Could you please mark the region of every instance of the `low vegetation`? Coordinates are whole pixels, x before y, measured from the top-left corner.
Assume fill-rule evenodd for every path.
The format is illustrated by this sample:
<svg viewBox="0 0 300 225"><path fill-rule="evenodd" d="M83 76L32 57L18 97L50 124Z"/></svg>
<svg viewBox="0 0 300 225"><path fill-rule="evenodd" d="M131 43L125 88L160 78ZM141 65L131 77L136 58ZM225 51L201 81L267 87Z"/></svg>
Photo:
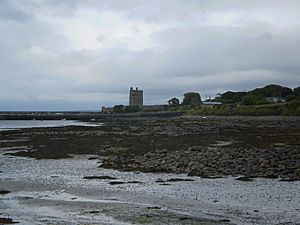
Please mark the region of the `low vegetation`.
<svg viewBox="0 0 300 225"><path fill-rule="evenodd" d="M247 116L262 116L271 115L294 116L300 116L300 100L296 100L291 102L285 103L279 103L259 105L249 105L251 106L243 105L225 104L220 106L212 107L214 108L196 107L192 108L186 111L187 114L196 115L215 115L232 116L236 115Z"/></svg>
<svg viewBox="0 0 300 225"><path fill-rule="evenodd" d="M175 107L171 110L178 111L183 111L191 115L218 115L231 116L235 115L248 116L262 116L271 115L294 116L300 116L300 87L296 88L293 90L289 88L276 85L272 84L261 88L257 88L251 91L245 92L235 92L229 91L219 95L215 99L209 100L215 102L221 102L223 105L215 105L212 107L206 107L202 105L190 104L183 104L180 106Z"/></svg>
<svg viewBox="0 0 300 225"><path fill-rule="evenodd" d="M279 85L272 84L266 86L262 88L257 88L253 90L246 92L235 92L229 91L222 94L220 94L212 101L216 101L221 102L224 104L236 104L253 105L257 105L264 104L268 103L267 98L272 98L276 99L280 101L285 100L289 95L289 98L294 98L290 96L300 96L300 87L296 88L293 90L287 87L283 87Z"/></svg>
<svg viewBox="0 0 300 225"><path fill-rule="evenodd" d="M141 109L137 106L129 106L119 105L115 105L113 108L113 112L116 113L130 113L139 112L140 110Z"/></svg>

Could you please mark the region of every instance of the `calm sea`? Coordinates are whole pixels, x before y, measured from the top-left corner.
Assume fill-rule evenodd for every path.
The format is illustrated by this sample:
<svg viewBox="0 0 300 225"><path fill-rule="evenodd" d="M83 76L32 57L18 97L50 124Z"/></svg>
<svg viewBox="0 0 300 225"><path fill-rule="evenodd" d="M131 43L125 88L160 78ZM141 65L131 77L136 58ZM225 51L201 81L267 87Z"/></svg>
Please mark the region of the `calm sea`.
<svg viewBox="0 0 300 225"><path fill-rule="evenodd" d="M72 120L0 120L0 130L6 130L17 129L28 128L47 127L54 127L73 126L101 126L101 123L93 123L83 122Z"/></svg>

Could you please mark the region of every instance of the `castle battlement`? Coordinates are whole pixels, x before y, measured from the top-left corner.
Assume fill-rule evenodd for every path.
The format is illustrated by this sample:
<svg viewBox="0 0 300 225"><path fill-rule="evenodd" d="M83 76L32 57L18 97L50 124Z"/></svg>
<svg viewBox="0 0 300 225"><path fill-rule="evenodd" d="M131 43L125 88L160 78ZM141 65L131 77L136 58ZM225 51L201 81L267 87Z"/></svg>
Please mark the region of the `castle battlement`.
<svg viewBox="0 0 300 225"><path fill-rule="evenodd" d="M135 90L134 91L133 87L130 88L129 97L129 106L138 106L141 110L143 107L143 90L139 90L137 86Z"/></svg>

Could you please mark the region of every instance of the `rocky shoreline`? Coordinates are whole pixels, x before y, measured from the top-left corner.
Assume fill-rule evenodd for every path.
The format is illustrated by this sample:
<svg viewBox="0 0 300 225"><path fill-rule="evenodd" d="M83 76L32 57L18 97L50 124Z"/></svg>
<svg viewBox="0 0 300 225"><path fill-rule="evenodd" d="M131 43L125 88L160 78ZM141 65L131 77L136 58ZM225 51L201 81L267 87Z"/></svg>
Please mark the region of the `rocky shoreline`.
<svg viewBox="0 0 300 225"><path fill-rule="evenodd" d="M0 177L0 186L2 191L0 209L0 217L11 219L6 221L17 222L24 225L39 224L102 224L113 225L136 224L158 224L196 225L245 224L268 224L272 225L285 224L297 225L300 221L299 208L300 187L298 182L280 182L276 179L256 178L254 182L245 182L237 180L233 177L229 177L217 179L207 179L195 176L189 177L185 174L127 172L109 169L97 168L98 160L88 160L94 156L88 155L77 155L71 158L51 160L37 160L26 157L13 157L1 154L0 161L0 167L3 173Z"/></svg>
<svg viewBox="0 0 300 225"><path fill-rule="evenodd" d="M284 181L300 180L300 117L176 117L167 119L161 118L114 119L101 121L105 124L100 127L74 127L26 129L14 131L5 131L1 132L2 139L7 141L1 141L0 148L17 148L26 150L8 154L26 156L41 159L70 157L74 154L94 154L102 162L101 167L129 171L186 173L193 176L213 178L231 176L243 176L251 178L257 177L272 178L280 178Z"/></svg>

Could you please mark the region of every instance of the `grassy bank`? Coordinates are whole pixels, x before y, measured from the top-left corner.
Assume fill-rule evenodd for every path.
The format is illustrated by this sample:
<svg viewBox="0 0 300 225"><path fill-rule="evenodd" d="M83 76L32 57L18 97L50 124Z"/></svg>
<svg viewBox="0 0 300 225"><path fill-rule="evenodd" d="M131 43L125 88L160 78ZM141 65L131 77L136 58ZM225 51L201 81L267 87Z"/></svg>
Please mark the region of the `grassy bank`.
<svg viewBox="0 0 300 225"><path fill-rule="evenodd" d="M232 116L236 115L247 116L266 116L270 115L293 116L300 116L300 101L299 100L286 103L281 103L269 104L249 106L241 105L226 104L212 108L207 108L202 106L186 110L187 114L194 115L213 115Z"/></svg>

